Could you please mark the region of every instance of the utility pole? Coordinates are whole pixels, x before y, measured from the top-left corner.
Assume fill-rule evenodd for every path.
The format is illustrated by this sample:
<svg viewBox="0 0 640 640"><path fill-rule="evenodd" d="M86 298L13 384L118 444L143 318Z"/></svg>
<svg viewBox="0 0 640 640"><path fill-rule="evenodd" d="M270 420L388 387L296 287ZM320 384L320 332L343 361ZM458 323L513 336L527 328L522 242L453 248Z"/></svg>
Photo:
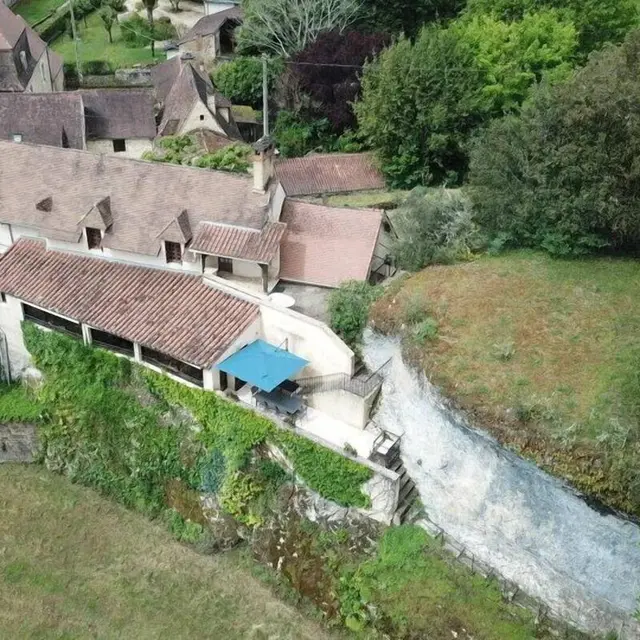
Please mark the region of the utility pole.
<svg viewBox="0 0 640 640"><path fill-rule="evenodd" d="M268 102L268 64L267 53L262 53L263 79L263 136L269 136L269 125Z"/></svg>
<svg viewBox="0 0 640 640"><path fill-rule="evenodd" d="M72 32L72 37L74 42L74 46L76 65L76 70L78 78L79 84L82 84L82 73L79 56L78 43L74 10L74 0L70 0L70 13Z"/></svg>

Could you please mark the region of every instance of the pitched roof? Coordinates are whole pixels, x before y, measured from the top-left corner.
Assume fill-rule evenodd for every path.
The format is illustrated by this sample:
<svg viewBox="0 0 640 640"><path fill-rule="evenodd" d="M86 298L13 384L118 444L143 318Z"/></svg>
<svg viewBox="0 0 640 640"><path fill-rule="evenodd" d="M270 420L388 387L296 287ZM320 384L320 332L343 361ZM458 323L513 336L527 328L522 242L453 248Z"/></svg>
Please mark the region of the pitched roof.
<svg viewBox="0 0 640 640"><path fill-rule="evenodd" d="M87 137L104 139L141 138L153 139L156 134L156 127L154 110L155 100L152 89L111 89L105 88L78 91L82 96L85 108Z"/></svg>
<svg viewBox="0 0 640 640"><path fill-rule="evenodd" d="M225 172L126 159L111 155L98 155L83 151L0 141L0 222L23 225L40 230L44 237L78 242L82 233L82 217L104 198L109 197L112 224L105 236L103 245L107 248L157 256L162 245L157 235L181 212L186 209L193 229L201 222L222 222L259 229L263 226L267 211L267 196L253 192L252 178ZM48 197L52 198L51 212L38 210L35 205ZM37 167L48 168L41 171L33 171Z"/></svg>
<svg viewBox="0 0 640 640"><path fill-rule="evenodd" d="M185 119L190 115L195 105L198 101L207 109L227 137L240 140L241 136L233 118L228 122L219 114L210 108L209 98L212 98L216 107L231 107L230 101L214 88L208 76L196 68L190 59L183 59L176 57L158 66L152 73L152 79L158 99L163 103L162 117L158 130L160 135L174 135L180 128Z"/></svg>
<svg viewBox="0 0 640 640"><path fill-rule="evenodd" d="M0 3L0 51L12 50L17 42L24 29L24 24L22 20L7 7L4 3Z"/></svg>
<svg viewBox="0 0 640 640"><path fill-rule="evenodd" d="M328 287L337 287L345 280L367 280L382 221L382 213L376 210L338 209L289 199L285 201L281 219L287 226L287 232L281 245L280 268L280 277L284 280Z"/></svg>
<svg viewBox="0 0 640 640"><path fill-rule="evenodd" d="M0 290L27 302L87 324L200 367L213 365L259 314L259 306L203 283L200 277L168 270L133 266L108 260L49 250L42 241L21 239L0 259Z"/></svg>
<svg viewBox="0 0 640 640"><path fill-rule="evenodd" d="M239 25L243 19L243 9L239 6L235 6L200 18L196 23L178 42L179 45L196 39L200 37L204 37L216 34L228 20Z"/></svg>
<svg viewBox="0 0 640 640"><path fill-rule="evenodd" d="M222 257L233 258L252 261L264 264L269 264L276 254L280 246L280 242L286 229L286 225L282 223L268 223L260 230L247 229L229 225L204 223L199 226L190 248L194 251Z"/></svg>
<svg viewBox="0 0 640 640"><path fill-rule="evenodd" d="M9 140L13 134L21 134L24 142L62 147L66 146L77 149L83 149L85 144L85 124L82 98L79 94L69 93L52 93L36 94L25 92L0 92L0 139Z"/></svg>
<svg viewBox="0 0 640 640"><path fill-rule="evenodd" d="M282 160L276 163L276 175L288 196L302 196L355 191L384 188L385 184L382 175L375 165L373 155L366 153L357 153L349 154L337 153L335 154L314 154L303 157Z"/></svg>

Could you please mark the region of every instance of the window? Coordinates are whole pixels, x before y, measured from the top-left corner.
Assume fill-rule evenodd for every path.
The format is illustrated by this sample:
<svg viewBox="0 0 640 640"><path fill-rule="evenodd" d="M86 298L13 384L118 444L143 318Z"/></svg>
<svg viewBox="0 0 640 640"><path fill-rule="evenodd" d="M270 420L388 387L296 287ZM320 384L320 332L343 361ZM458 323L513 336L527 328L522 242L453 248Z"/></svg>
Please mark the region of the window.
<svg viewBox="0 0 640 640"><path fill-rule="evenodd" d="M165 247L166 263L182 263L182 248L180 244L175 242L165 241Z"/></svg>
<svg viewBox="0 0 640 640"><path fill-rule="evenodd" d="M218 257L218 272L233 273L233 261L228 258Z"/></svg>
<svg viewBox="0 0 640 640"><path fill-rule="evenodd" d="M79 323L63 318L59 316L42 310L23 303L22 306L24 319L33 322L42 326L76 336L82 338L82 328Z"/></svg>
<svg viewBox="0 0 640 640"><path fill-rule="evenodd" d="M100 229L93 228L87 227L85 231L86 231L87 244L89 249L102 249L102 234Z"/></svg>
<svg viewBox="0 0 640 640"><path fill-rule="evenodd" d="M134 355L134 347L132 342L119 337L113 334L97 330L98 329L91 329L91 333L92 343L98 346L126 355L133 357Z"/></svg>
<svg viewBox="0 0 640 640"><path fill-rule="evenodd" d="M141 347L141 355L143 361L156 366L196 385L202 387L203 385L203 370L176 359L157 351L145 347Z"/></svg>
<svg viewBox="0 0 640 640"><path fill-rule="evenodd" d="M125 152L126 150L126 143L125 139L115 139L111 142L113 142L113 151L117 153L118 152Z"/></svg>
<svg viewBox="0 0 640 640"><path fill-rule="evenodd" d="M204 121L205 117L202 113L199 117L200 121Z"/></svg>
<svg viewBox="0 0 640 640"><path fill-rule="evenodd" d="M0 292L0 301L3 303L7 303L6 296L5 292Z"/></svg>
<svg viewBox="0 0 640 640"><path fill-rule="evenodd" d="M16 133L17 134L12 134L11 139L12 137L13 142L21 143L23 141L23 137L22 134Z"/></svg>

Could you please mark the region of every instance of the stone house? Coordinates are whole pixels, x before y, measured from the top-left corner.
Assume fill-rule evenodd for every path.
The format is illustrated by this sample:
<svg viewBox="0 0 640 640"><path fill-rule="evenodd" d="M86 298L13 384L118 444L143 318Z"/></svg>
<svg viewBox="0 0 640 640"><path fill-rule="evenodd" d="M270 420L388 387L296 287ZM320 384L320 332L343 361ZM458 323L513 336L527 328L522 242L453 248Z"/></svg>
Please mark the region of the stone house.
<svg viewBox="0 0 640 640"><path fill-rule="evenodd" d="M160 136L189 134L198 131L207 131L218 138L220 147L242 139L231 110L231 102L216 90L206 73L195 64L192 55L186 54L169 60L152 68L152 80L158 101L161 106L161 116L158 132Z"/></svg>
<svg viewBox="0 0 640 640"><path fill-rule="evenodd" d="M230 4L212 3L205 2L205 10L210 12L203 17L177 41L179 53L193 53L200 59L210 62L218 58L232 55L235 51L235 42L234 31L242 22L243 14L242 7Z"/></svg>
<svg viewBox="0 0 640 640"><path fill-rule="evenodd" d="M125 157L140 158L145 151L152 149L156 128L153 90L147 89L95 89L72 92L56 92L39 94L25 93L0 93L0 138L12 141L88 150L97 153L116 153Z"/></svg>
<svg viewBox="0 0 640 640"><path fill-rule="evenodd" d="M27 92L40 93L63 90L64 85L63 58L52 51L22 17L16 15L4 4L0 4L0 92Z"/></svg>

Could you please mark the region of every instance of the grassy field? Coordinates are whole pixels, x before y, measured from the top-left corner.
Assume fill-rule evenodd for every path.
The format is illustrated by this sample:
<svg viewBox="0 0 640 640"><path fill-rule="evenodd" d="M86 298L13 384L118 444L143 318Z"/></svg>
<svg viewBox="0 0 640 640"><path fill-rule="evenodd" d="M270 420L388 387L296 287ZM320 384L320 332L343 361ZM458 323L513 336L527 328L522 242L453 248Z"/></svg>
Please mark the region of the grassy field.
<svg viewBox="0 0 640 640"><path fill-rule="evenodd" d="M108 35L98 14L94 13L87 17L87 27L82 20L78 21L79 47L79 55L82 62L97 60L103 60L110 63L114 69L130 67L135 64L160 62L162 57L159 51L154 59L149 48L141 48L129 47L121 40L120 27L116 22L112 28L113 43L109 42ZM53 50L61 54L67 63L75 63L75 54L73 42L70 36L66 35L52 43Z"/></svg>
<svg viewBox="0 0 640 640"><path fill-rule="evenodd" d="M165 528L125 509L87 489L71 484L69 480L34 466L1 465L0 473L0 636L13 639L84 638L245 638L314 639L328 638L327 632L278 599L244 568L234 553L214 556L202 556L175 542Z"/></svg>
<svg viewBox="0 0 640 640"><path fill-rule="evenodd" d="M593 463L590 451L640 458L640 262L608 259L560 262L541 254L520 252L455 265L430 267L393 288L373 309L374 323L388 331L404 331L411 354L446 393L464 407L473 411L487 427L546 462L545 442L572 449L587 447L585 466ZM640 486L626 487L626 499L617 504L628 509L640 506ZM610 481L602 470L592 469L590 475L600 473L601 484ZM559 471L573 480L574 470L568 468ZM431 331L423 319L428 316L434 320ZM595 487L596 492L623 489Z"/></svg>
<svg viewBox="0 0 640 640"><path fill-rule="evenodd" d="M64 4L65 0L20 0L17 4L12 7L12 11L17 14L22 16L30 25L38 22L46 17Z"/></svg>

